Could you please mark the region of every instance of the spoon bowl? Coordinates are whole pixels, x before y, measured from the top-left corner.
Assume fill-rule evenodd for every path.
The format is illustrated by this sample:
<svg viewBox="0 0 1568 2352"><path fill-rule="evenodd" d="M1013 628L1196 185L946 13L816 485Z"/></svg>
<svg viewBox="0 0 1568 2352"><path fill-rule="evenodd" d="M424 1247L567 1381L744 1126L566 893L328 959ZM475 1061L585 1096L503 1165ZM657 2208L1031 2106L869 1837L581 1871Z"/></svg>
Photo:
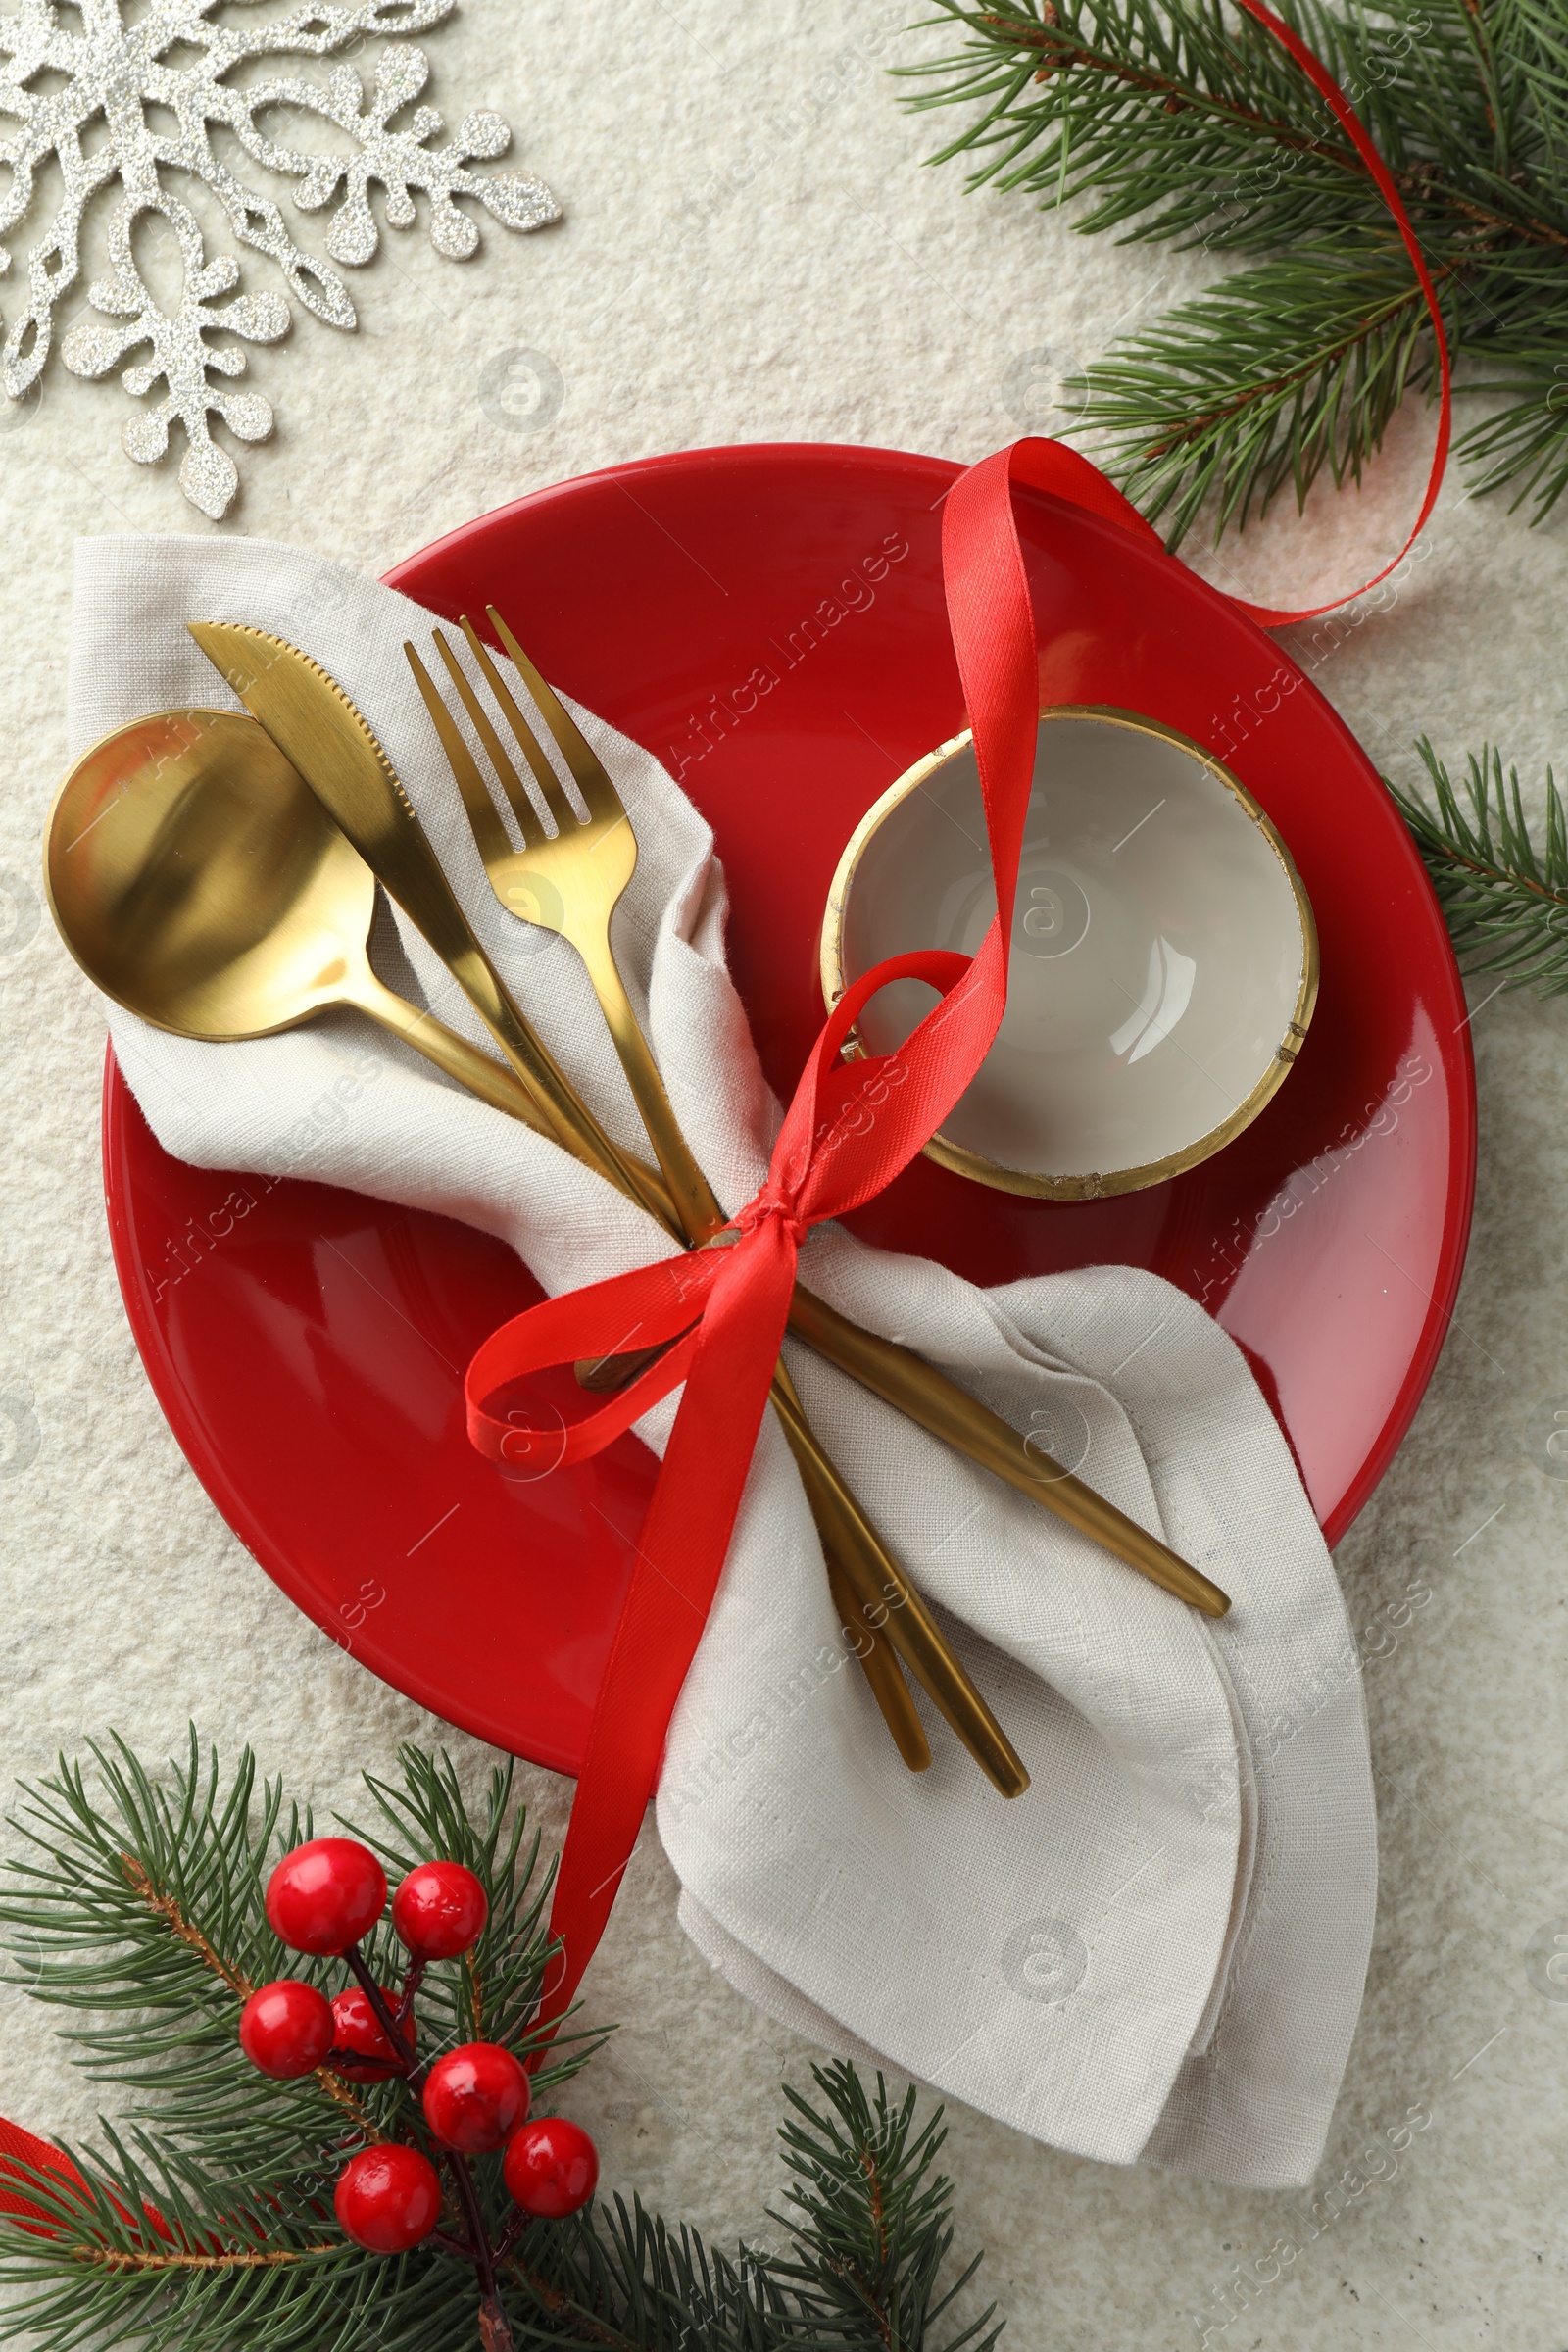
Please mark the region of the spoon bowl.
<svg viewBox="0 0 1568 2352"><path fill-rule="evenodd" d="M247 713L181 708L135 719L102 739L75 763L57 796L45 838L44 880L56 925L76 962L112 1001L158 1027L204 1042L224 1043L275 1034L335 1006L360 1009L483 1100L538 1128L542 1117L513 1073L381 983L368 962L377 885L368 866L261 725Z"/></svg>
<svg viewBox="0 0 1568 2352"><path fill-rule="evenodd" d="M46 838L45 880L55 920L76 960L114 1001L160 1027L209 1041L259 1037L291 1027L332 1004L360 1001L366 984L377 988L366 955L376 885L366 865L256 720L219 710L167 710L132 722L99 742L76 763L58 795Z"/></svg>

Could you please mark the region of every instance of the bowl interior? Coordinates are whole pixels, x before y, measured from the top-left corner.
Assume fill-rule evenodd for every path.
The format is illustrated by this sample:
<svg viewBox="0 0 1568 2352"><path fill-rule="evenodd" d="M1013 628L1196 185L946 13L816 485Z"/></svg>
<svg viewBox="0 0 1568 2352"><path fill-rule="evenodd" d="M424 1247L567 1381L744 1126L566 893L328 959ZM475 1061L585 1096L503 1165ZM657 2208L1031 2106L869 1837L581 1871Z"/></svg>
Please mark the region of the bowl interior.
<svg viewBox="0 0 1568 2352"><path fill-rule="evenodd" d="M1285 850L1246 792L1197 747L1134 714L1080 710L1043 713L1018 884L1006 1015L987 1060L943 1130L943 1142L1036 1190L1131 1189L1192 1165L1246 1125L1285 1075L1309 1014L1316 970L1310 912ZM898 783L870 814L846 858L835 893L841 978L851 980L887 956L928 946L974 953L996 909L973 747L961 738ZM858 1023L866 1047L882 1053L901 1043L935 1000L923 984L902 981L878 994Z"/></svg>

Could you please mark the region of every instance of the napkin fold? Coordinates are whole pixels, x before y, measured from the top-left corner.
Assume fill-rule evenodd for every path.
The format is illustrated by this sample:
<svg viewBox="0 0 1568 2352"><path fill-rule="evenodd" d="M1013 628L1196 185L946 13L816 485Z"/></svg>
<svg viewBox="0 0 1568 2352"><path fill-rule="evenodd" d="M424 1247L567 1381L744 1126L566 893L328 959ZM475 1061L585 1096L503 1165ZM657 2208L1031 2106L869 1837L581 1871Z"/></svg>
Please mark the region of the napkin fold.
<svg viewBox="0 0 1568 2352"><path fill-rule="evenodd" d="M902 1768L831 1606L814 1529L781 1432L765 1417L717 1599L671 1724L656 1811L690 1938L746 1996L830 2048L888 2064L1060 2148L1107 2162L1155 2164L1254 2187L1304 2183L1318 2164L1359 2006L1376 1896L1375 1814L1355 1648L1329 1557L1284 1440L1238 1348L1191 1298L1145 1270L1105 1267L980 1290L933 1263L873 1250L831 1226L807 1241L802 1275L843 1311L924 1353L1224 1586L1235 1605L1208 1622L935 1441L793 1342L788 1360L818 1433L936 1609L1033 1776L1023 1798L1001 1800L922 1699L936 1759L918 1778ZM174 706L238 707L184 629L189 618L244 621L302 645L341 683L385 746L483 943L559 1059L617 1141L644 1147L633 1106L581 967L565 943L518 924L495 902L401 647L430 627L422 610L354 571L278 544L175 538L91 540L79 546L69 675L73 753L132 716ZM118 1060L162 1145L188 1162L311 1177L464 1219L509 1242L552 1293L672 1253L662 1230L551 1144L470 1098L356 1013L240 1045L205 1045L162 1033L110 1005ZM577 718L626 799L641 856L614 925L617 954L681 1122L725 1207L739 1207L761 1182L778 1118L724 962L724 884L707 826L651 754L581 710ZM382 906L373 955L383 978L475 1040L489 1043L461 994L400 913ZM667 1401L642 1427L659 1450L672 1416ZM334 1092L369 1052L377 1075Z"/></svg>

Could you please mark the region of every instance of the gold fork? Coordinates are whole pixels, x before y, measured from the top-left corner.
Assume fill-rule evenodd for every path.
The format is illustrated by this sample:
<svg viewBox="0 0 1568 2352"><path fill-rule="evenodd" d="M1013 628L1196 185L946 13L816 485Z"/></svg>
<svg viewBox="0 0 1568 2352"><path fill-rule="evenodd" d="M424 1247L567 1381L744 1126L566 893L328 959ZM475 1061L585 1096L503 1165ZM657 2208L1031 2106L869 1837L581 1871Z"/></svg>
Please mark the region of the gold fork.
<svg viewBox="0 0 1568 2352"><path fill-rule="evenodd" d="M614 786L494 609L489 616L533 695L580 792L587 818L574 807L487 651L465 616L460 625L482 675L521 751L557 832L548 835L522 779L444 634L434 632L436 646L514 817L523 847L514 848L466 739L412 643L404 647L467 811L475 843L498 900L514 915L560 933L582 956L687 1239L698 1245L722 1229L728 1220L685 1141L621 980L609 937L610 917L636 865L636 838ZM913 1763L900 1722L909 1703L876 1639L882 1632L1003 1793L1022 1792L1028 1774L918 1593L812 1436L789 1374L779 1363L772 1396L823 1535L832 1578L837 1570L858 1603L853 1620L867 1639L863 1663L906 1761ZM835 1601L849 1598L835 1583Z"/></svg>
<svg viewBox="0 0 1568 2352"><path fill-rule="evenodd" d="M565 937L585 966L678 1215L693 1244L707 1240L727 1222L682 1133L619 972L610 936L611 916L637 866L637 840L617 791L546 682L533 668L504 621L491 608L490 617L530 691L571 775L586 813L575 808L488 652L466 615L459 621L468 648L525 760L556 833L548 835L510 756L444 632L433 631L435 646L499 779L522 837L521 851L513 848L478 768L412 647L406 649L459 784L492 887L511 913Z"/></svg>

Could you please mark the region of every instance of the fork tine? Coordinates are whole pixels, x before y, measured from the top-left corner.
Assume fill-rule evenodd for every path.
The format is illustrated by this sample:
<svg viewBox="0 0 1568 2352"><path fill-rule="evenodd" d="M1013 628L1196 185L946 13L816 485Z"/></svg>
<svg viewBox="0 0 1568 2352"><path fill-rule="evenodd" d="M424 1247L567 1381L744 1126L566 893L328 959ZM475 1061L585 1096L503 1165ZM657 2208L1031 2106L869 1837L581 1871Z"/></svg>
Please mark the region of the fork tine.
<svg viewBox="0 0 1568 2352"><path fill-rule="evenodd" d="M578 788L591 817L605 823L626 815L620 796L564 707L528 658L496 607L486 606L487 614L513 663L527 684L547 727Z"/></svg>
<svg viewBox="0 0 1568 2352"><path fill-rule="evenodd" d="M477 636L466 615L460 615L460 625L477 664L522 751L559 833L578 828L583 821L533 732L497 670L487 648ZM484 731L487 746L505 776L505 761L494 730L475 710L474 715Z"/></svg>
<svg viewBox="0 0 1568 2352"><path fill-rule="evenodd" d="M457 658L454 648L440 630L431 633L453 685L491 760L506 799L519 826L524 847L540 844L546 837L544 825L522 780Z"/></svg>
<svg viewBox="0 0 1568 2352"><path fill-rule="evenodd" d="M413 644L405 640L405 653L443 747L466 808L480 859L488 866L492 859L512 854L512 846L486 784L463 735Z"/></svg>

